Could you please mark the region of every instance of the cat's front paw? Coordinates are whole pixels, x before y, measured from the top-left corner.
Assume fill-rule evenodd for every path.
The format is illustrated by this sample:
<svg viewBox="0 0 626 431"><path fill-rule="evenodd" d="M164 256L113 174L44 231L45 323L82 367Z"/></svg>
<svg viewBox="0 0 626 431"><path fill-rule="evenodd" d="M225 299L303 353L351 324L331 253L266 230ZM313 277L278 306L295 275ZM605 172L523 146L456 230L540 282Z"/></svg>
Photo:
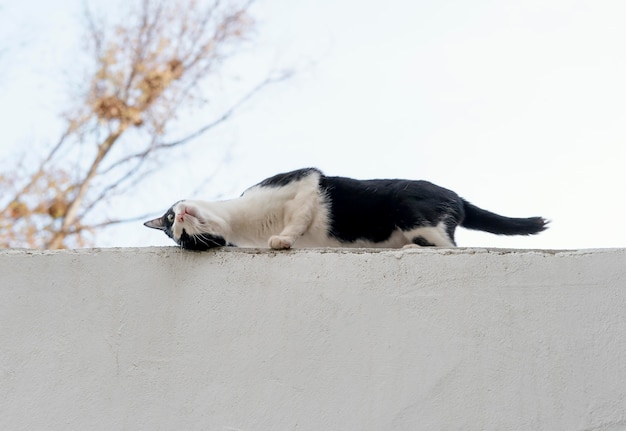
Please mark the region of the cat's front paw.
<svg viewBox="0 0 626 431"><path fill-rule="evenodd" d="M273 249L279 250L284 249L290 249L294 241L292 237L286 236L275 235L269 238L269 246Z"/></svg>

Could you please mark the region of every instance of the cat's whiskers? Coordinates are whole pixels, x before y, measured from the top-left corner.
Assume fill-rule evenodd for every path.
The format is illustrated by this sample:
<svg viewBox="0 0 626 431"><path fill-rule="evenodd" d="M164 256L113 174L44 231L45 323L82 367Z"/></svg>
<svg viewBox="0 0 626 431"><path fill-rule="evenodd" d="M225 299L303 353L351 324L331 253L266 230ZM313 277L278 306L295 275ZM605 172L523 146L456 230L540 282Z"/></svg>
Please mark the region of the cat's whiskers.
<svg viewBox="0 0 626 431"><path fill-rule="evenodd" d="M223 245L219 243L211 238L209 238L203 235L195 235L190 238L193 238L194 242L199 243L200 243L207 246L207 248L210 248L222 246Z"/></svg>
<svg viewBox="0 0 626 431"><path fill-rule="evenodd" d="M207 240L203 237L201 235L197 235L192 237L195 242L198 243L198 242L202 244L207 246L207 248L211 248L211 246ZM214 241L210 241L213 242L214 244Z"/></svg>

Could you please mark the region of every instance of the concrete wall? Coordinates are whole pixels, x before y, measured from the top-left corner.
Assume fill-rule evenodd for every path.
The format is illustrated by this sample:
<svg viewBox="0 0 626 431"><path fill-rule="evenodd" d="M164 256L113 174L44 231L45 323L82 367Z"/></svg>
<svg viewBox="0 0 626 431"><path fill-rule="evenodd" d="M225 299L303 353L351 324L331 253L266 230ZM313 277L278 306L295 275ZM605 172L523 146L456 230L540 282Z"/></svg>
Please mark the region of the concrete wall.
<svg viewBox="0 0 626 431"><path fill-rule="evenodd" d="M626 250L569 251L441 250L304 250L281 253L240 249L201 253L184 252L173 247L49 252L0 251L0 430L568 430L626 430Z"/></svg>

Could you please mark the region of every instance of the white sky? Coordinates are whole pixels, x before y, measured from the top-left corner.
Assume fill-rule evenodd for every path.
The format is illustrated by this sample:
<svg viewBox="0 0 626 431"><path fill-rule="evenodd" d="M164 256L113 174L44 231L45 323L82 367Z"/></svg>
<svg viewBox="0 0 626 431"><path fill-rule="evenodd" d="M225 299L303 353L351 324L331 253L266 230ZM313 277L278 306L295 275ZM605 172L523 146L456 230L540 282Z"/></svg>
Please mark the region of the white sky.
<svg viewBox="0 0 626 431"><path fill-rule="evenodd" d="M121 210L130 215L167 209L171 203L192 193L204 176L222 164L213 182L194 198L236 197L247 187L275 173L306 166L317 166L329 174L366 178L400 178L425 179L451 189L478 206L509 216L544 216L552 220L551 229L535 237L501 237L459 229L457 236L458 245L531 248L581 248L626 247L624 188L626 180L626 2L596 0L450 1L389 0L385 2L347 0L259 0L254 9L259 26L254 45L231 66L231 75L242 89L252 85L272 68L295 67L299 70L295 77L260 94L225 126L170 162L153 182L140 190ZM6 161L19 147L53 142L61 125L55 121L66 100L64 92L80 40L80 1L53 2L35 0L19 2L0 1L0 92L0 114L3 135L0 154ZM108 230L99 236L98 246L172 245L168 237L137 224ZM227 93L221 102L224 106L237 95ZM228 164L220 163L228 153Z"/></svg>

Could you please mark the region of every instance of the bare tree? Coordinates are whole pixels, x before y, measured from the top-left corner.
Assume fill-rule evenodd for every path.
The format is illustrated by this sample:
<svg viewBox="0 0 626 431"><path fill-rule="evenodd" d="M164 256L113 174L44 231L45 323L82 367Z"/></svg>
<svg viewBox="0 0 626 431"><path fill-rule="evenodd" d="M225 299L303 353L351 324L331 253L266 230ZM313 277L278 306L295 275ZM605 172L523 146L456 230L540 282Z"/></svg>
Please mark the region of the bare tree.
<svg viewBox="0 0 626 431"><path fill-rule="evenodd" d="M243 95L241 99L196 130L176 140L166 140L168 127L183 107L202 106L204 101L198 97L203 82L217 73L220 67L249 37L254 27L249 11L251 2L182 0L139 0L116 26L105 26L90 13L86 14L87 29L86 46L90 67L86 81L88 85L77 99L77 107L65 115L66 129L34 170L21 165L14 171L0 175L0 247L59 248L88 245L93 233L106 226L129 220L123 217L113 219L93 220L87 216L112 197L141 182L156 165L155 161L158 154L186 144L230 118L237 108L266 85L285 76L269 77Z"/></svg>

